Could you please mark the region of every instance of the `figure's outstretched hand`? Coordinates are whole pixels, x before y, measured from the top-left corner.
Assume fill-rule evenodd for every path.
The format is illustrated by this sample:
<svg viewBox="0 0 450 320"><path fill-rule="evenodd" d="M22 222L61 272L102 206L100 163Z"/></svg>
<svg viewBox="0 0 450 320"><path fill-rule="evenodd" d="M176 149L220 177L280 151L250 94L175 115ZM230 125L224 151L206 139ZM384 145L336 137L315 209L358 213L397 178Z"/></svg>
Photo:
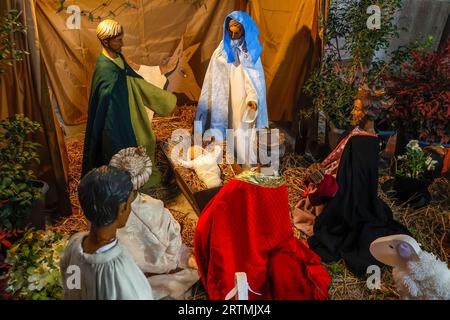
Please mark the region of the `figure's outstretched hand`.
<svg viewBox="0 0 450 320"><path fill-rule="evenodd" d="M254 110L257 110L257 103L253 101L249 101L247 105L248 107Z"/></svg>

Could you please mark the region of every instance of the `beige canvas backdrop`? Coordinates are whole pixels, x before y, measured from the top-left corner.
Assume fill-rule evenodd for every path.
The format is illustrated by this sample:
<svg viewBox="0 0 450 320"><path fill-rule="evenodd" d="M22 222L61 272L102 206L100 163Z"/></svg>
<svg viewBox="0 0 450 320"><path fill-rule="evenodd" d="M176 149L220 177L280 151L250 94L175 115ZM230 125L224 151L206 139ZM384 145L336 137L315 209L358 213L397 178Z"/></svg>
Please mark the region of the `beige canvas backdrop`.
<svg viewBox="0 0 450 320"><path fill-rule="evenodd" d="M55 124L54 114L48 102L48 85L45 77L45 73L41 73L41 62L39 52L39 41L36 31L34 8L30 0L1 0L0 5L0 14L4 14L9 10L14 9L21 12L20 22L27 26L27 34L17 34L12 35L15 42L19 48L28 52L22 61L15 62L13 66L6 68L5 73L0 79L0 120L15 114L23 114L32 120L37 122L41 125L43 130L31 136L32 141L40 143L38 150L40 163L35 163L33 168L38 178L49 183L50 189L46 195L46 203L49 208L57 208L57 215L70 215L71 209L66 186L67 176L64 169L64 156L65 150L61 132Z"/></svg>
<svg viewBox="0 0 450 320"><path fill-rule="evenodd" d="M285 0L281 1L267 0L249 0L249 11L261 30L261 40L263 47L262 61L265 70L269 118L273 121L283 121L296 122L299 109L307 103L308 99L302 95L302 87L313 69L320 62L322 43L322 35L319 30L319 18L322 14L326 18L328 1L322 0Z"/></svg>
<svg viewBox="0 0 450 320"><path fill-rule="evenodd" d="M127 58L139 64L152 65L159 65L172 55L183 37L185 48L200 42L200 46L190 63L200 84L205 72L209 58L220 40L223 20L227 14L235 9L236 1L207 0L200 6L195 1L177 0L160 0L144 1L133 0L138 9L130 8L122 11L115 19L124 26L125 34L123 51ZM56 12L59 5L59 0L36 0L36 13L42 53L51 83L60 108L63 121L67 125L76 125L86 121L86 117L90 82L96 59L102 49L94 33L99 21L91 22L85 17L81 17L81 30L67 29L66 22L70 15L66 11ZM67 0L64 5L77 5L82 10L91 11L105 1L79 0ZM95 15L104 15L126 1L120 0L112 0L110 5L102 11L97 11Z"/></svg>
<svg viewBox="0 0 450 320"><path fill-rule="evenodd" d="M128 59L140 64L151 65L163 64L174 52L182 39L184 49L199 43L199 47L189 62L197 82L201 86L211 55L222 38L224 17L230 12L244 5L260 27L263 50L262 58L266 74L269 115L271 121L294 121L298 110L302 105L301 89L308 75L319 60L321 43L318 28L318 17L323 9L323 0L262 0L240 1L206 0L202 2L186 0L155 0L151 1L133 0L138 9L130 8L122 11L116 18L125 28L125 46L123 50ZM86 118L90 83L96 59L101 49L95 33L98 22L90 22L86 17L82 17L80 30L67 29L66 22L70 15L64 10L58 13L59 0L35 0L37 25L39 29L40 48L54 93L61 111L61 115L65 125L77 125L85 122ZM87 11L92 10L105 1L94 0L66 0L65 5L74 4ZM96 14L102 15L124 3L124 0L112 0L110 6ZM174 91L183 92L183 83L180 83Z"/></svg>

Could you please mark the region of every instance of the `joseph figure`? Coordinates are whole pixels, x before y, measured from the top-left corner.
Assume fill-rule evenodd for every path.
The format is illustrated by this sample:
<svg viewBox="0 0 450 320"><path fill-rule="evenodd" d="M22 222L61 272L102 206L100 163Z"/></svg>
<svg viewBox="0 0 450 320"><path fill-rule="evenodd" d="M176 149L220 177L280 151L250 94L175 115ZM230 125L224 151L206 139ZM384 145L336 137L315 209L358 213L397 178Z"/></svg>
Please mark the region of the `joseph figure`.
<svg viewBox="0 0 450 320"><path fill-rule="evenodd" d="M176 106L177 98L171 93L163 90L145 81L130 65L138 70L140 66L127 62L122 54L123 39L124 33L123 27L117 22L113 20L104 20L97 26L97 36L103 47L102 53L97 60L91 86L88 113L88 120L85 138L82 172L82 176L94 168L108 164L114 154L125 148L130 147L144 146L153 164L155 163L156 138L146 111L147 107L161 116L170 115ZM155 187L161 184L161 174L154 165L151 177L144 188Z"/></svg>

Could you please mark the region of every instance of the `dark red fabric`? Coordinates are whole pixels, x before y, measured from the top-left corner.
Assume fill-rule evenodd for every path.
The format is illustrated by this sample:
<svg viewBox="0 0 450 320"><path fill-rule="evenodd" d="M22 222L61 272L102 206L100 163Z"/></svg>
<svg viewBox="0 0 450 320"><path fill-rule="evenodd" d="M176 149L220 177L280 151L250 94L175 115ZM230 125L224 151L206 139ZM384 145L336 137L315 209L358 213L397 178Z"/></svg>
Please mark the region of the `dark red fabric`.
<svg viewBox="0 0 450 320"><path fill-rule="evenodd" d="M330 278L326 270L320 263L320 258L305 245L294 237L291 224L286 186L271 188L263 187L237 180L232 180L224 186L203 211L198 222L195 237L195 254L202 280L210 299L221 300L235 287L234 276L236 272L245 272L251 289L262 294L262 297L249 292L249 299L323 299L328 297L328 289Z"/></svg>
<svg viewBox="0 0 450 320"><path fill-rule="evenodd" d="M309 200L313 206L317 206L325 203L335 196L338 190L338 185L335 177L329 174L325 174L323 179L317 188L313 193L308 194Z"/></svg>

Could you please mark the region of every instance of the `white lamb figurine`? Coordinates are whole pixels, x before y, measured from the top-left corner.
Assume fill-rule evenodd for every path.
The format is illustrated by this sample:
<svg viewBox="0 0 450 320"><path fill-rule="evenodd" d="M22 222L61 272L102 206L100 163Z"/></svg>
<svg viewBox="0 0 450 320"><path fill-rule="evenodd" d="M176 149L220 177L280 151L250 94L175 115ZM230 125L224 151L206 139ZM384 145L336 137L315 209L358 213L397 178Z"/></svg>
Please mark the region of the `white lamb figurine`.
<svg viewBox="0 0 450 320"><path fill-rule="evenodd" d="M370 245L370 252L376 259L385 264L394 267L393 272L394 281L401 298L405 300L450 300L450 271L445 263L441 261L433 254L421 250L420 245L411 237L407 235L394 235L377 239Z"/></svg>

